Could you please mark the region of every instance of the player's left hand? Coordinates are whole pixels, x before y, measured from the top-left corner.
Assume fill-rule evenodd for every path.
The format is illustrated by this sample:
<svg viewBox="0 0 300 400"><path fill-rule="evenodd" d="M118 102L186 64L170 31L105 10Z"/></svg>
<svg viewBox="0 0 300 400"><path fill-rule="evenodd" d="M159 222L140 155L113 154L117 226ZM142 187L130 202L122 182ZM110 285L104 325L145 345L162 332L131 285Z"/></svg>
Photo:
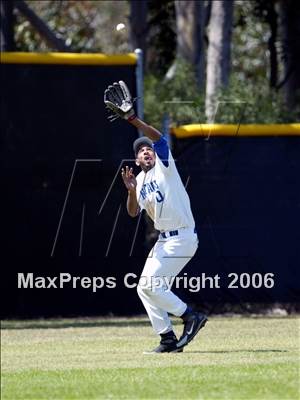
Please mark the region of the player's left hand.
<svg viewBox="0 0 300 400"><path fill-rule="evenodd" d="M104 102L109 109L114 113L113 115L108 117L111 122L120 117L130 121L136 117L135 112L133 108L133 101L129 90L126 85L124 81L118 81L120 82L115 82L106 89L104 93Z"/></svg>

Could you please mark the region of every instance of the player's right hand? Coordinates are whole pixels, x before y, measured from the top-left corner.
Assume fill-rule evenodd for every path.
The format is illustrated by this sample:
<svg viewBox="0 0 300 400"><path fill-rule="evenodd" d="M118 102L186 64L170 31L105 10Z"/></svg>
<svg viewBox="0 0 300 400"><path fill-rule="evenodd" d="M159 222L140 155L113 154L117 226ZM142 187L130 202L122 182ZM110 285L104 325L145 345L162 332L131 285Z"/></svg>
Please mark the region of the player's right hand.
<svg viewBox="0 0 300 400"><path fill-rule="evenodd" d="M121 169L121 175L124 183L128 191L135 192L137 184L137 182L135 176L132 171L133 171L133 168L128 168L130 167L126 166L124 171L124 168Z"/></svg>

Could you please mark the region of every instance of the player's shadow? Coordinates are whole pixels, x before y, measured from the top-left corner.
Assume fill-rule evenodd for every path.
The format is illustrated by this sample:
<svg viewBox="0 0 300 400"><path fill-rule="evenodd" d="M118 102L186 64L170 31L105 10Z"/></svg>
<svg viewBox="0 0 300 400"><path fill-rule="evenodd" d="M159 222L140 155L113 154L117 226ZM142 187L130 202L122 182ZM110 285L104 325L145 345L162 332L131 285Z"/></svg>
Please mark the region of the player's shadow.
<svg viewBox="0 0 300 400"><path fill-rule="evenodd" d="M2 330L9 329L53 329L76 328L101 327L133 327L137 326L142 327L142 326L149 327L151 326L148 318L142 316L130 317L126 318L126 317L94 317L62 318L37 319L17 320L2 320L0 323ZM183 323L178 320L172 321L173 325L178 325Z"/></svg>
<svg viewBox="0 0 300 400"><path fill-rule="evenodd" d="M209 354L217 354L236 353L262 353L275 352L277 353L288 352L288 350L274 349L242 349L240 350L226 350L198 351L186 351L183 353L190 353Z"/></svg>
<svg viewBox="0 0 300 400"><path fill-rule="evenodd" d="M132 320L124 318L114 318L108 318L90 319L69 319L55 320L51 319L39 320L26 320L22 321L22 320L15 321L11 320L7 320L1 321L1 330L10 329L20 330L23 329L57 329L74 328L115 327L133 327L137 326L141 327L144 326L150 327L149 322L146 318L132 319Z"/></svg>

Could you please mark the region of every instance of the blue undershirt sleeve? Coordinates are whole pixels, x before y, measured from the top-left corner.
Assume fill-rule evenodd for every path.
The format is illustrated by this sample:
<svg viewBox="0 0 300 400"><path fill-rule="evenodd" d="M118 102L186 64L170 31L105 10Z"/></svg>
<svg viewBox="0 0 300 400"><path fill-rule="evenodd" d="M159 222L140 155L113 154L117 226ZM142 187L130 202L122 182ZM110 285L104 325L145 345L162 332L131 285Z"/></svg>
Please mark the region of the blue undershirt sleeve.
<svg viewBox="0 0 300 400"><path fill-rule="evenodd" d="M155 152L158 156L162 162L165 167L168 167L169 165L169 148L166 140L162 135L161 138L157 141L153 143L153 147Z"/></svg>

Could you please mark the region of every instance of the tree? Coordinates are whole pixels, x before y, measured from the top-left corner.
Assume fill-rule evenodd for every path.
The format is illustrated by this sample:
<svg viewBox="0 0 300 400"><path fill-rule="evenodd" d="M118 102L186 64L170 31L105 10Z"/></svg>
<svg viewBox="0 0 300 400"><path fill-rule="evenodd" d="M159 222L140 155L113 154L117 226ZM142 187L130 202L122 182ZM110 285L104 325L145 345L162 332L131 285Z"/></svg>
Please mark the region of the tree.
<svg viewBox="0 0 300 400"><path fill-rule="evenodd" d="M175 0L176 18L177 42L177 59L183 59L195 67L196 79L199 87L203 86L204 78L204 39L203 41L204 33L204 1L191 0L187 1L183 0Z"/></svg>
<svg viewBox="0 0 300 400"><path fill-rule="evenodd" d="M131 0L130 3L130 46L132 50L139 48L143 50L144 60L146 59L146 50L147 50L146 46L147 42L146 41L148 29L147 20L147 12L148 8L146 0Z"/></svg>
<svg viewBox="0 0 300 400"><path fill-rule="evenodd" d="M14 32L14 18L13 14L14 2L12 1L1 1L1 5L0 3L1 9L1 51L14 51L15 49Z"/></svg>
<svg viewBox="0 0 300 400"><path fill-rule="evenodd" d="M298 0L280 0L280 14L281 36L282 53L284 65L284 79L278 87L283 87L287 106L291 110L295 109L300 103L300 22L300 6Z"/></svg>
<svg viewBox="0 0 300 400"><path fill-rule="evenodd" d="M271 88L275 88L278 82L278 57L276 43L277 39L278 27L278 16L275 3L273 0L256 0L254 7L254 15L263 21L263 22L268 24L269 30L268 40L269 60L269 65L270 71L269 75L270 85Z"/></svg>
<svg viewBox="0 0 300 400"><path fill-rule="evenodd" d="M14 3L20 12L29 20L32 25L45 40L52 46L59 51L64 51L66 52L71 51L70 47L65 44L64 40L58 37L40 17L27 5L25 1L21 0L16 0Z"/></svg>
<svg viewBox="0 0 300 400"><path fill-rule="evenodd" d="M205 111L208 122L212 122L215 112L215 104L220 88L227 86L229 81L230 66L231 60L231 36L233 16L233 0L221 0L212 2L210 19L208 29L208 39L206 87L206 94Z"/></svg>
<svg viewBox="0 0 300 400"><path fill-rule="evenodd" d="M17 7L18 0L14 1L15 32L14 30L15 42L17 51L43 52L54 51L58 49L56 45L52 41L47 39L34 24L32 13L42 22L50 28L53 34L75 52L126 53L130 51L128 44L128 33L129 27L126 20L129 13L129 3L126 1L114 1L110 0L102 1L84 0L86 1L68 1L46 0L41 1L31 0L22 1L23 6ZM118 31L117 27L120 23L124 23L124 28Z"/></svg>
<svg viewBox="0 0 300 400"><path fill-rule="evenodd" d="M148 4L149 19L148 22L149 30L147 38L147 61L146 68L147 72L153 73L162 77L164 76L176 57L176 42L175 19L175 5L173 0L164 0L163 2L159 0L151 0Z"/></svg>

